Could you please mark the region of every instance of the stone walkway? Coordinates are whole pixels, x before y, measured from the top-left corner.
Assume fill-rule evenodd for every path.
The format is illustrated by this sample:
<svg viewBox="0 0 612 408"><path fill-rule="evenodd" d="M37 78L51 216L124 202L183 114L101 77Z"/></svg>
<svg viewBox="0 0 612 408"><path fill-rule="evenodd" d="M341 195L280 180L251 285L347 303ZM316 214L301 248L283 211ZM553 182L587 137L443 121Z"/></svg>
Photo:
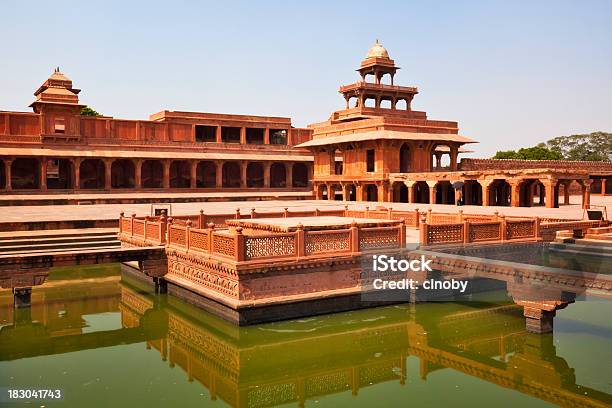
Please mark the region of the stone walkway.
<svg viewBox="0 0 612 408"><path fill-rule="evenodd" d="M580 196L571 196L572 204L553 209L538 207L525 208L521 207L494 207L439 205L396 203L379 203L305 200L289 200L212 202L180 203L171 203L172 215L197 214L201 208L208 214L232 213L238 208L244 213L248 213L253 207L258 211L280 211L287 207L291 210L313 210L317 208L343 208L346 204L353 208L363 209L367 206L373 209L381 205L387 206L397 210L413 210L417 208L424 211L430 208L437 212L456 212L461 208L465 213L484 214L492 214L497 210L500 214L518 216L532 216L577 219L582 218L583 211L580 205ZM124 211L126 215L133 213L140 215L146 215L151 213L151 204L100 204L98 205L67 205L45 206L9 206L0 208L0 222L84 220L98 220L118 218L120 212ZM612 218L612 196L592 196L591 200L592 204L606 205L608 209L608 215ZM166 209L167 203L159 206Z"/></svg>

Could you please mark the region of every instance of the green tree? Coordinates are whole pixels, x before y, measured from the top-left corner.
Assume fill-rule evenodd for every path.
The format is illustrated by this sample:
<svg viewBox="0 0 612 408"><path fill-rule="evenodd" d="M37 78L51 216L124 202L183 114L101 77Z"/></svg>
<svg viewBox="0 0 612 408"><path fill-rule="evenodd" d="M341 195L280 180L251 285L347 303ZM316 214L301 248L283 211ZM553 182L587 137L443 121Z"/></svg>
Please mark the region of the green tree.
<svg viewBox="0 0 612 408"><path fill-rule="evenodd" d="M557 152L551 150L541 145L527 148L522 148L517 151L512 150L506 151L498 151L493 158L496 159L509 159L532 160L558 160L562 159L562 155Z"/></svg>
<svg viewBox="0 0 612 408"><path fill-rule="evenodd" d="M101 114L96 111L88 106L84 106L81 110L80 115L85 116L101 116Z"/></svg>
<svg viewBox="0 0 612 408"><path fill-rule="evenodd" d="M509 151L497 151L495 155L491 158L495 159L517 159L517 155L516 151L512 150L507 150Z"/></svg>
<svg viewBox="0 0 612 408"><path fill-rule="evenodd" d="M601 131L588 134L582 134L567 136L556 137L547 141L546 145L549 149L560 153L564 159L569 160L604 161L612 161L612 133L602 132Z"/></svg>

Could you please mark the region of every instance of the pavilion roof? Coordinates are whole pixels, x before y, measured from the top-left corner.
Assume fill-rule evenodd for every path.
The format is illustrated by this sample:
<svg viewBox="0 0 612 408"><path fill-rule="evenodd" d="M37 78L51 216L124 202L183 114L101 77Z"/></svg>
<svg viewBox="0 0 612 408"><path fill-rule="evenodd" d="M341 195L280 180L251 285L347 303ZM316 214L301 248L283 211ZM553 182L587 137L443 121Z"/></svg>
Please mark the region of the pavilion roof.
<svg viewBox="0 0 612 408"><path fill-rule="evenodd" d="M378 140L388 139L389 140L411 140L434 141L469 143L478 143L467 137L456 134L423 133L383 130L376 130L374 131L344 134L335 136L325 136L305 142L296 146L302 148L347 143L359 141Z"/></svg>

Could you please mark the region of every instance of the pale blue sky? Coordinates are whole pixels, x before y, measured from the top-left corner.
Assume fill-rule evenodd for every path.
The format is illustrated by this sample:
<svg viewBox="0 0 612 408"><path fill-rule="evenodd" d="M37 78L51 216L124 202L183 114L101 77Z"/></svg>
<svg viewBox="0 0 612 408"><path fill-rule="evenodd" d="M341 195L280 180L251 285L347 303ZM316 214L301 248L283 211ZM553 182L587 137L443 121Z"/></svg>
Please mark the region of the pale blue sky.
<svg viewBox="0 0 612 408"><path fill-rule="evenodd" d="M27 110L34 91L58 65L82 90L80 100L106 115L131 119L147 119L149 114L163 109L245 114L289 116L296 127L326 120L332 111L343 107L344 100L337 92L339 85L357 81L356 67L378 37L401 68L395 82L420 88L413 104L414 109L427 111L430 119L458 120L461 133L482 142L473 146L479 156L489 156L497 150L532 145L555 136L600 130L612 132L612 1L356 1L200 2L58 1L45 2L3 1L0 10L0 37L2 41L0 64L0 110Z"/></svg>

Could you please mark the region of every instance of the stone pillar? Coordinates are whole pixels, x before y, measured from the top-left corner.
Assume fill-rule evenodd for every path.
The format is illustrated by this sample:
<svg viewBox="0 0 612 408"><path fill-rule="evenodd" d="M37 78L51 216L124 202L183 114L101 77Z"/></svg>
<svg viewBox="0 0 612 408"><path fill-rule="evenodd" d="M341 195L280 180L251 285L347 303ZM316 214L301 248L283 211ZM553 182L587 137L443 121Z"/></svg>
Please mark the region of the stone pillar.
<svg viewBox="0 0 612 408"><path fill-rule="evenodd" d="M269 128L265 128L264 131L264 145L269 145L270 143L270 130Z"/></svg>
<svg viewBox="0 0 612 408"><path fill-rule="evenodd" d="M520 185L522 180L510 180L508 181L511 187L510 204L511 207L519 207L520 205Z"/></svg>
<svg viewBox="0 0 612 408"><path fill-rule="evenodd" d="M40 160L40 174L39 178L40 184L39 182L40 190L42 191L46 191L47 189L47 168L48 162L46 157L41 157Z"/></svg>
<svg viewBox="0 0 612 408"><path fill-rule="evenodd" d="M528 332L536 333L538 334L551 333L553 330L553 321L556 313L555 310L549 311L540 309L536 307L532 307L524 306L524 316L526 320L526 328Z"/></svg>
<svg viewBox="0 0 612 408"><path fill-rule="evenodd" d="M434 152L435 160L435 164L434 169L439 169L441 168L442 156L442 152L438 152L436 151Z"/></svg>
<svg viewBox="0 0 612 408"><path fill-rule="evenodd" d="M114 160L115 159L105 159L103 161L105 168L105 180L104 178L105 184L104 189L107 190L111 190L112 186L111 175L112 177L112 164Z"/></svg>
<svg viewBox="0 0 612 408"><path fill-rule="evenodd" d="M490 184L492 183L485 181L480 181L479 179L478 183L481 185L482 189L482 206L490 206Z"/></svg>
<svg viewBox="0 0 612 408"><path fill-rule="evenodd" d="M190 188L194 190L197 186L196 182L197 176L197 167L198 161L194 160L190 162Z"/></svg>
<svg viewBox="0 0 612 408"><path fill-rule="evenodd" d="M142 189L142 166L143 160L141 159L135 159L134 161L135 177L135 189Z"/></svg>
<svg viewBox="0 0 612 408"><path fill-rule="evenodd" d="M246 138L246 127L241 127L240 130L240 144L245 144L247 143Z"/></svg>
<svg viewBox="0 0 612 408"><path fill-rule="evenodd" d="M356 201L364 201L363 198L363 185L360 183L359 182L356 186Z"/></svg>
<svg viewBox="0 0 612 408"><path fill-rule="evenodd" d="M571 181L566 181L564 184L564 203L565 205L569 205L570 203L570 188L572 181L570 180Z"/></svg>
<svg viewBox="0 0 612 408"><path fill-rule="evenodd" d="M450 171L457 171L458 150L458 146L451 146L450 149Z"/></svg>
<svg viewBox="0 0 612 408"><path fill-rule="evenodd" d="M265 162L264 165L264 188L270 188L270 173L271 163L269 162Z"/></svg>
<svg viewBox="0 0 612 408"><path fill-rule="evenodd" d="M247 188L247 167L248 163L245 161L241 161L240 164L240 187L243 188Z"/></svg>
<svg viewBox="0 0 612 408"><path fill-rule="evenodd" d="M586 209L587 208L589 208L590 204L590 187L593 181L594 180L587 179L586 180L582 180L581 184L582 190L582 207Z"/></svg>
<svg viewBox="0 0 612 408"><path fill-rule="evenodd" d="M428 181L426 182L429 188L429 204L436 204L437 181Z"/></svg>
<svg viewBox="0 0 612 408"><path fill-rule="evenodd" d="M333 189L333 185L329 183L326 184L327 192L327 200L332 200L332 202L335 198L335 192Z"/></svg>
<svg viewBox="0 0 612 408"><path fill-rule="evenodd" d="M606 178L602 178L601 181L601 196L606 195L606 184L607 180Z"/></svg>
<svg viewBox="0 0 612 408"><path fill-rule="evenodd" d="M545 204L547 208L554 208L555 206L555 193L556 181L552 180L545 180L547 181L543 182L545 190Z"/></svg>
<svg viewBox="0 0 612 408"><path fill-rule="evenodd" d="M222 135L221 126L217 126L216 130L215 139L216 143L222 143Z"/></svg>
<svg viewBox="0 0 612 408"><path fill-rule="evenodd" d="M72 161L73 165L74 173L74 189L79 191L80 187L80 170L81 158L77 158Z"/></svg>
<svg viewBox="0 0 612 408"><path fill-rule="evenodd" d="M218 161L214 164L216 164L216 174L215 172L216 178L215 188L220 189L223 187L223 176L222 178L223 172L223 166L224 162L222 161Z"/></svg>
<svg viewBox="0 0 612 408"><path fill-rule="evenodd" d="M285 164L286 172L286 187L288 188L292 188L293 186L293 174L292 172L293 168L293 164L291 163L287 163Z"/></svg>
<svg viewBox="0 0 612 408"><path fill-rule="evenodd" d="M12 158L10 159L6 159L4 160L5 172L5 185L4 187L6 191L12 191L12 182L11 177L12 179L11 169L13 160Z"/></svg>
<svg viewBox="0 0 612 408"><path fill-rule="evenodd" d="M164 160L162 164L163 164L163 177L162 186L165 190L170 188L170 171L171 161L169 160Z"/></svg>
<svg viewBox="0 0 612 408"><path fill-rule="evenodd" d="M408 203L413 203L417 200L414 199L414 186L415 182L413 181L406 181L403 183L407 186L408 190L408 195L407 199Z"/></svg>

